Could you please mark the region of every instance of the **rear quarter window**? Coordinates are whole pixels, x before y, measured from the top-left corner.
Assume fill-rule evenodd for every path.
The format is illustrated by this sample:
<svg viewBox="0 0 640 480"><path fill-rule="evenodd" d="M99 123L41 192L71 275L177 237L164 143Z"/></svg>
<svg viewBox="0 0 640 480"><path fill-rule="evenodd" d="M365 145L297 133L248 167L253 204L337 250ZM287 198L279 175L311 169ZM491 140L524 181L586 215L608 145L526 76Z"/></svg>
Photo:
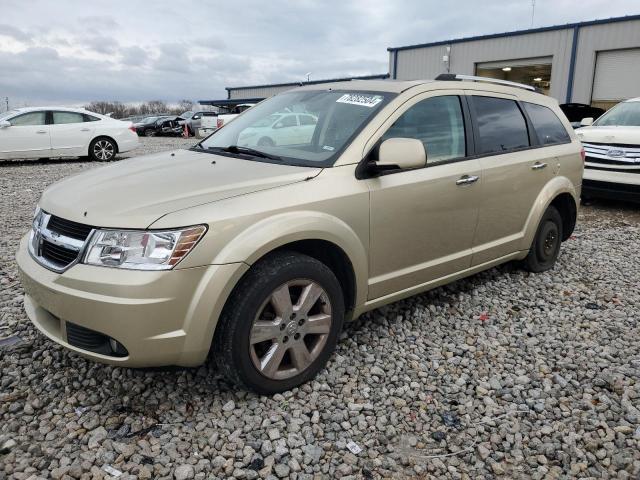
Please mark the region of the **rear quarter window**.
<svg viewBox="0 0 640 480"><path fill-rule="evenodd" d="M525 102L523 102L524 107L530 119L540 143L544 145L563 143L567 143L571 141L570 137L563 124L554 112L549 108L541 105Z"/></svg>

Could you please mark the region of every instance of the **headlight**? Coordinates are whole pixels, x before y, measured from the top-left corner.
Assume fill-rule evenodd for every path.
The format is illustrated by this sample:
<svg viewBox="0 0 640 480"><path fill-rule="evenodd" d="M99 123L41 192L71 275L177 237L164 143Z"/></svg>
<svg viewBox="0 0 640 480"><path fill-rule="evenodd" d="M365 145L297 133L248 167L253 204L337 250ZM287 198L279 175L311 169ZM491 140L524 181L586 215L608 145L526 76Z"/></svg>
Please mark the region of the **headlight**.
<svg viewBox="0 0 640 480"><path fill-rule="evenodd" d="M206 231L206 226L196 226L180 230L160 231L136 231L98 230L94 232L86 251L83 262L92 265L141 270L167 270L172 268L184 258L194 247Z"/></svg>

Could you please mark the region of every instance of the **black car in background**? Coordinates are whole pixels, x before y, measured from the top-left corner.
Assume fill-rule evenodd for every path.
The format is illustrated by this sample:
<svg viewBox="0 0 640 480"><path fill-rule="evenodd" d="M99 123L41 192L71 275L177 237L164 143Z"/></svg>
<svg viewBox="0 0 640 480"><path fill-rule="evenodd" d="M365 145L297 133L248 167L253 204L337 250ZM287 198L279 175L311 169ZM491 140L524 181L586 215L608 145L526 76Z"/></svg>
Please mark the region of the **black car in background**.
<svg viewBox="0 0 640 480"><path fill-rule="evenodd" d="M185 119L179 116L150 116L135 124L136 132L139 136L178 136L183 135L184 129Z"/></svg>
<svg viewBox="0 0 640 480"><path fill-rule="evenodd" d="M590 117L595 120L605 112L605 110L601 108L591 106L586 104L576 103L559 104L560 109L564 112L573 128L577 128L581 126L581 119Z"/></svg>

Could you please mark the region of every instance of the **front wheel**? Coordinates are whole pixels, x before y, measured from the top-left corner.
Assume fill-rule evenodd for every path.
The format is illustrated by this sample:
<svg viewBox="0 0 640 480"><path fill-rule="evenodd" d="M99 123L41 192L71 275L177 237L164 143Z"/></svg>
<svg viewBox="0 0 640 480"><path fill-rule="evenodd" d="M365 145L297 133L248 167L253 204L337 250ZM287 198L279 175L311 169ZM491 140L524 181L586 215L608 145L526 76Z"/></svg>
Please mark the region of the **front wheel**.
<svg viewBox="0 0 640 480"><path fill-rule="evenodd" d="M112 160L115 156L117 149L114 141L108 138L104 137L100 137L92 141L89 147L89 154L90 160L95 161L108 161Z"/></svg>
<svg viewBox="0 0 640 480"><path fill-rule="evenodd" d="M213 351L219 369L233 383L261 394L272 394L291 389L312 379L325 365L334 350L344 320L344 299L338 280L327 266L311 257L293 252L278 252L268 256L252 267L236 288L224 309L214 340Z"/></svg>
<svg viewBox="0 0 640 480"><path fill-rule="evenodd" d="M560 248L563 232L562 218L557 209L553 206L549 206L542 218L538 227L533 243L527 256L523 262L525 269L537 273L552 269L559 255Z"/></svg>

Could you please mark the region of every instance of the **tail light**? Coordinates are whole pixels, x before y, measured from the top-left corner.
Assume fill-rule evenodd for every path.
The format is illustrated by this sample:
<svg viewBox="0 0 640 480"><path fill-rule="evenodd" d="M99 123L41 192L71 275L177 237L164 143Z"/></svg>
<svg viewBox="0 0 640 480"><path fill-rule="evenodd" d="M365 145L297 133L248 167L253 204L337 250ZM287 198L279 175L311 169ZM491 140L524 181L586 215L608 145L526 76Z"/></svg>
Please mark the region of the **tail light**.
<svg viewBox="0 0 640 480"><path fill-rule="evenodd" d="M134 123L131 123L128 128L130 130L134 133L137 133L137 131L134 125L132 124Z"/></svg>
<svg viewBox="0 0 640 480"><path fill-rule="evenodd" d="M216 123L216 127L219 128L221 128L222 127L224 122L223 121L222 119L217 119Z"/></svg>
<svg viewBox="0 0 640 480"><path fill-rule="evenodd" d="M585 163L586 157L586 155L584 147L582 148L581 149L580 153L583 163Z"/></svg>

